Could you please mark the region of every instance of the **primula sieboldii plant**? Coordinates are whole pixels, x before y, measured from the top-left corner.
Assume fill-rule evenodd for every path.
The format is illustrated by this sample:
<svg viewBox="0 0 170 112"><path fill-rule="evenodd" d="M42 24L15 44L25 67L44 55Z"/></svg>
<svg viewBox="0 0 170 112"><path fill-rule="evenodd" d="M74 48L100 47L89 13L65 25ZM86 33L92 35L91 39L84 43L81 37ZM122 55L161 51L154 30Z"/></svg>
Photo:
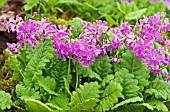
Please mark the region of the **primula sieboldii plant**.
<svg viewBox="0 0 170 112"><path fill-rule="evenodd" d="M169 32L170 30L170 25L169 20L164 13L158 13L153 16L149 17L144 17L144 19L139 20L134 26L128 23L124 23L119 27L112 28L107 25L107 22L99 20L93 23L82 21L82 27L81 32L78 33L78 31L74 29L74 26L68 27L60 25L58 26L51 24L47 18L43 18L39 21L34 20L30 19L25 21L20 17L16 15L16 19L10 18L8 22L5 18L4 21L4 25L8 32L16 32L18 41L18 43L7 43L8 48L13 54L17 54L19 51L19 49L28 45L33 47L45 41L47 37L52 37L51 39L53 43L52 47L56 50L57 58L62 58L63 61L65 61L69 58L74 60L76 62L80 62L83 66L87 66L90 64L92 64L96 57L100 58L106 55L117 54L110 60L113 62L120 63L119 56L119 51L122 50L122 51L127 50L132 50L137 57L144 62L150 67L150 72L159 75L163 75L165 74L162 69L167 67L170 63L170 56L169 52L170 48L170 40L167 36L162 36L162 33ZM78 36L75 36L74 33L78 34ZM169 82L170 78L167 78ZM170 77L170 74L167 75Z"/></svg>

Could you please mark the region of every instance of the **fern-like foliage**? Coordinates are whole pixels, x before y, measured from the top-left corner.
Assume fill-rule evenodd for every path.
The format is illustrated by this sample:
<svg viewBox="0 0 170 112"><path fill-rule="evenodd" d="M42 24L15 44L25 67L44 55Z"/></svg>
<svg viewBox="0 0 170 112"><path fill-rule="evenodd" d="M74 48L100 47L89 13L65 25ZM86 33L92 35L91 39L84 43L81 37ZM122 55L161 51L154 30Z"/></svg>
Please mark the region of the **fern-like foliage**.
<svg viewBox="0 0 170 112"><path fill-rule="evenodd" d="M97 99L101 96L99 95L100 93L100 89L99 91L100 85L96 82L92 82L88 83L84 83L84 85L80 85L80 89L79 87L76 91L73 91L71 98L71 102L69 103L70 109L70 110L74 111L72 110L77 110L77 112L83 110L93 110L96 105L96 104L99 100Z"/></svg>
<svg viewBox="0 0 170 112"><path fill-rule="evenodd" d="M112 72L111 67L112 69L112 66L110 62L110 60L108 56L105 56L101 58L97 58L94 62L92 66L94 71L102 77L106 76L108 73Z"/></svg>
<svg viewBox="0 0 170 112"><path fill-rule="evenodd" d="M40 79L38 81L40 87L41 87L46 91L51 94L56 95L58 94L55 92L54 91L56 87L56 82L54 78L50 78L48 75L46 78L42 76L41 78L40 76Z"/></svg>
<svg viewBox="0 0 170 112"><path fill-rule="evenodd" d="M84 77L88 77L92 78L97 79L100 81L102 80L99 74L95 73L92 69L90 65L87 67L83 67L82 64L79 64L78 69L78 73L80 74Z"/></svg>
<svg viewBox="0 0 170 112"><path fill-rule="evenodd" d="M108 84L114 79L114 75L112 74L108 75L105 76L100 84L102 86L106 86L106 84Z"/></svg>
<svg viewBox="0 0 170 112"><path fill-rule="evenodd" d="M133 97L135 98L130 98L121 102L117 104L113 107L111 109L113 110L122 106L126 105L130 103L141 102L143 101L143 98L137 97Z"/></svg>
<svg viewBox="0 0 170 112"><path fill-rule="evenodd" d="M165 81L157 79L154 80L150 83L149 88L144 92L147 93L152 96L154 96L156 98L166 100L170 100L170 84Z"/></svg>
<svg viewBox="0 0 170 112"><path fill-rule="evenodd" d="M25 99L26 107L26 109L30 112L52 112L52 110L46 105L40 101L39 100L29 99Z"/></svg>
<svg viewBox="0 0 170 112"><path fill-rule="evenodd" d="M117 72L116 71L115 77L115 81L120 83L123 89L123 90L122 92L126 99L129 98L135 97L138 96L139 89L140 89L138 85L138 80L136 79L134 79L134 75L130 73L129 72L127 69L124 68L122 69Z"/></svg>
<svg viewBox="0 0 170 112"><path fill-rule="evenodd" d="M54 108L54 109L62 111L65 110L69 109L68 105L69 101L69 97L68 99L67 94L61 93L56 96L53 96L51 100L47 103L45 104L47 105Z"/></svg>
<svg viewBox="0 0 170 112"><path fill-rule="evenodd" d="M50 61L54 56L53 57L53 52L55 52L55 51L52 47L51 48L52 44L51 40L47 39L44 44L40 44L37 46L35 48L32 53L31 57L27 65L23 74L23 76L24 80L23 80L26 85L30 86L34 85L35 88L38 89L38 80L41 75L42 75L42 71L45 67L46 63Z"/></svg>
<svg viewBox="0 0 170 112"><path fill-rule="evenodd" d="M164 106L164 103L158 100L154 99L152 100L147 101L147 103L151 105L152 107L153 105L153 108L159 111L168 112L168 108L167 108L165 104Z"/></svg>
<svg viewBox="0 0 170 112"><path fill-rule="evenodd" d="M18 60L16 56L15 56L11 53L7 52L9 57L10 68L13 70L13 75L12 79L20 81L24 80L23 79L22 74L24 70L24 66L21 66L21 62Z"/></svg>
<svg viewBox="0 0 170 112"><path fill-rule="evenodd" d="M149 110L149 112L152 112L153 109L152 106L146 103L134 103L136 104L125 105L120 108L118 108L120 109L115 111L118 112L145 112L145 108L148 108Z"/></svg>
<svg viewBox="0 0 170 112"><path fill-rule="evenodd" d="M10 94L5 92L6 91L0 91L0 109L3 110L8 108L9 110L11 108L12 104L11 95Z"/></svg>
<svg viewBox="0 0 170 112"><path fill-rule="evenodd" d="M123 68L125 68L129 70L130 73L134 74L134 78L138 80L138 86L140 87L140 91L143 91L145 86L148 86L149 84L148 80L149 76L149 70L146 64L139 60L138 60L137 56L135 56L133 52L129 50L127 50L122 56L122 58L120 60L120 65L121 63L120 67Z"/></svg>
<svg viewBox="0 0 170 112"><path fill-rule="evenodd" d="M98 99L92 98L90 99L85 100L81 103L80 103L73 107L68 110L65 111L68 112L82 112L80 111L84 110L87 111L85 110L90 111L94 110L95 105L96 107L96 102L98 102Z"/></svg>
<svg viewBox="0 0 170 112"><path fill-rule="evenodd" d="M28 99L28 98L31 99L40 99L41 97L38 91L37 93L34 88L26 87L23 86L18 84L16 87L16 91L15 89L17 97L21 99L21 100Z"/></svg>
<svg viewBox="0 0 170 112"><path fill-rule="evenodd" d="M55 57L50 61L50 65L48 67L47 72L46 70L47 75L52 77L57 81L57 85L59 86L63 86L64 84L64 77L65 79L68 73L68 62L66 61L62 61L62 60Z"/></svg>
<svg viewBox="0 0 170 112"><path fill-rule="evenodd" d="M104 111L108 111L111 107L118 102L118 98L124 98L123 94L121 93L123 89L122 88L120 84L116 82L110 82L108 86L106 86L105 90L104 88L102 95L101 93L100 102L98 106L97 105L97 110L102 111L100 110Z"/></svg>

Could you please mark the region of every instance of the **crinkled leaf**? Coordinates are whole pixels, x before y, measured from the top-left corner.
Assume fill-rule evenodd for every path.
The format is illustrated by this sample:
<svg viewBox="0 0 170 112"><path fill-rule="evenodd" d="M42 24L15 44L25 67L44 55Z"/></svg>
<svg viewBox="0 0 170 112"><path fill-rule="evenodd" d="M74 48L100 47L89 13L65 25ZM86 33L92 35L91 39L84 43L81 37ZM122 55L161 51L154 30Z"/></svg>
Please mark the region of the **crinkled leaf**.
<svg viewBox="0 0 170 112"><path fill-rule="evenodd" d="M105 56L101 58L97 58L94 62L92 66L93 70L102 77L106 76L108 73L112 72L111 68L112 66L110 62L110 60L108 56Z"/></svg>
<svg viewBox="0 0 170 112"><path fill-rule="evenodd" d="M54 78L55 78L56 82L57 82L57 86L60 86L58 87L63 86L64 86L64 78L66 78L68 73L68 62L66 61L62 61L62 60L55 57L50 61L50 66L49 64L48 68L46 72L46 75L50 76Z"/></svg>
<svg viewBox="0 0 170 112"><path fill-rule="evenodd" d="M23 77L22 76L24 70L24 66L21 65L21 61L18 60L16 55L12 54L9 50L5 50L9 57L10 70L11 68L13 70L13 74L12 79L15 80L22 81Z"/></svg>
<svg viewBox="0 0 170 112"><path fill-rule="evenodd" d="M131 104L129 105L125 105L120 108L117 108L119 109L115 111L117 112L144 112L145 108L145 106L138 104Z"/></svg>
<svg viewBox="0 0 170 112"><path fill-rule="evenodd" d="M0 91L0 109L2 110L6 109L10 109L12 105L11 95L10 94L5 92L6 91Z"/></svg>
<svg viewBox="0 0 170 112"><path fill-rule="evenodd" d="M90 64L88 67L84 67L80 64L79 63L78 69L78 73L83 75L83 77L88 77L98 79L100 82L102 80L99 74L95 73L90 66Z"/></svg>
<svg viewBox="0 0 170 112"><path fill-rule="evenodd" d="M120 60L120 66L121 68L125 68L129 70L129 72L133 74L134 76L134 78L138 80L138 86L140 87L140 91L143 91L145 86L148 86L149 84L148 80L149 78L149 71L148 66L144 63L142 61L138 60L137 56L135 56L133 52L129 50L127 50L122 56L122 58Z"/></svg>
<svg viewBox="0 0 170 112"><path fill-rule="evenodd" d="M52 110L50 108L40 101L32 99L25 99L26 107L26 109L30 112L52 112Z"/></svg>
<svg viewBox="0 0 170 112"><path fill-rule="evenodd" d="M16 91L15 89L17 97L21 99L22 100L29 98L30 99L40 99L41 97L39 93L40 92L36 92L35 89L29 87L25 87L21 85L18 84L16 87Z"/></svg>
<svg viewBox="0 0 170 112"><path fill-rule="evenodd" d="M131 2L133 3L124 2L120 2L122 3L117 2L117 7L121 13L126 14L128 14L130 12L137 11L138 9L138 8L135 3Z"/></svg>
<svg viewBox="0 0 170 112"><path fill-rule="evenodd" d="M69 83L67 79L65 77L64 80L65 89L69 95L71 95Z"/></svg>
<svg viewBox="0 0 170 112"><path fill-rule="evenodd" d="M44 90L51 94L56 95L58 94L55 92L54 91L56 87L56 83L55 79L48 76L46 78L42 76L43 77L40 77L39 81L38 79L39 87L40 85L43 89L44 87Z"/></svg>
<svg viewBox="0 0 170 112"><path fill-rule="evenodd" d="M91 82L89 83L84 83L84 85L80 85L80 89L79 87L75 92L74 90L71 97L71 101L70 104L69 104L71 108L79 108L79 104L80 105L83 107L82 110L87 110L91 109L90 110L94 108L94 107L98 101L99 96L100 97L99 93L100 95L100 91L99 89L100 87L98 83L96 82ZM89 106L87 107L86 105L88 104ZM91 104L92 102L92 106Z"/></svg>
<svg viewBox="0 0 170 112"><path fill-rule="evenodd" d="M133 97L135 98L130 98L121 102L117 104L113 107L110 109L114 109L113 110L124 105L126 105L130 103L141 102L143 101L143 98L137 97Z"/></svg>
<svg viewBox="0 0 170 112"><path fill-rule="evenodd" d="M43 76L42 75L42 70L46 68L45 67L46 63L50 61L54 56L53 53L56 51L51 47L52 45L52 41L49 39L47 39L43 44L39 44L39 45L34 48L36 49L34 49L29 62L28 63L23 74L24 82L26 85L27 86L35 85L34 86L37 90L38 88L38 81L39 77Z"/></svg>
<svg viewBox="0 0 170 112"><path fill-rule="evenodd" d="M94 110L95 105L96 107L96 102L98 102L98 99L92 98L87 100L86 100L81 103L80 103L66 111L67 112L79 112L83 110L87 110L90 111Z"/></svg>
<svg viewBox="0 0 170 112"><path fill-rule="evenodd" d="M145 92L145 93L149 93L148 94L157 98L161 98L165 100L170 100L170 84L169 84L165 81L157 79L153 80L150 84L149 87Z"/></svg>
<svg viewBox="0 0 170 112"><path fill-rule="evenodd" d="M166 10L166 9L163 2L157 2L153 4L151 3L147 9L147 11L145 13L146 16L153 16L155 13L160 12L165 12Z"/></svg>
<svg viewBox="0 0 170 112"><path fill-rule="evenodd" d="M52 106L53 104L53 108L54 108L58 110L66 110L70 107L68 107L69 99L66 94L62 93L58 94L57 96L53 96L51 100L47 103L47 105Z"/></svg>
<svg viewBox="0 0 170 112"><path fill-rule="evenodd" d="M112 3L106 5L102 7L100 7L98 8L99 12L101 15L105 15L108 14L108 15L112 13L112 12L115 7L113 7L114 5L113 1Z"/></svg>
<svg viewBox="0 0 170 112"><path fill-rule="evenodd" d="M120 84L116 82L110 82L108 86L106 86L106 87L101 95L100 102L98 106L97 105L97 110L108 111L111 107L118 102L118 98L124 98L123 94L120 92L122 92L122 88Z"/></svg>
<svg viewBox="0 0 170 112"><path fill-rule="evenodd" d="M138 86L138 80L136 79L134 79L134 75L130 73L129 72L127 69L124 68L122 69L117 72L116 71L115 77L115 81L119 82L121 85L123 89L123 90L122 92L126 99L129 98L135 97L139 95L138 94L140 88Z"/></svg>
<svg viewBox="0 0 170 112"><path fill-rule="evenodd" d="M169 112L168 109L164 103L158 100L154 99L152 100L147 101L147 103L151 105L152 106L154 107L152 108L159 110L157 111Z"/></svg>
<svg viewBox="0 0 170 112"><path fill-rule="evenodd" d="M112 79L113 80L114 79L114 75L112 74L110 75L106 75L100 84L101 86L105 86L105 85L110 83Z"/></svg>
<svg viewBox="0 0 170 112"><path fill-rule="evenodd" d="M72 26L73 25L75 30L76 30L80 33L83 27L82 24L83 20L81 18L75 17L77 18L73 18L72 22Z"/></svg>
<svg viewBox="0 0 170 112"><path fill-rule="evenodd" d="M31 9L39 4L39 0L33 0L35 1L31 0L27 0L27 4L25 5L24 6L24 10L27 11Z"/></svg>
<svg viewBox="0 0 170 112"><path fill-rule="evenodd" d="M129 12L129 13L125 15L125 19L127 20L140 19L145 12L146 12L147 8L144 8L133 12Z"/></svg>

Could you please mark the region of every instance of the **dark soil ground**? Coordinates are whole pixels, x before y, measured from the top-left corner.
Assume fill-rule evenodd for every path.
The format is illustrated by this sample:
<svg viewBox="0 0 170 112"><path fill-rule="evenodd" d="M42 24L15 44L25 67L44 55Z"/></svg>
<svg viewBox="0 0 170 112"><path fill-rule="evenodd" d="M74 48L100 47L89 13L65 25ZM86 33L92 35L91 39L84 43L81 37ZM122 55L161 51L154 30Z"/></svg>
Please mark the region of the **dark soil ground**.
<svg viewBox="0 0 170 112"><path fill-rule="evenodd" d="M16 35L17 34L11 33L9 34L5 29L3 25L3 19L5 16L8 20L11 17L15 17L16 15L23 16L25 15L25 12L22 7L23 7L24 4L26 4L25 0L8 0L8 2L1 7L0 12L0 90L6 91L7 92L11 94L11 95L15 96L15 87L17 83L16 81L10 79L12 76L12 71L9 67L9 61L8 57L5 53L4 50L7 48L6 43L13 43L17 42ZM5 110L1 112L18 112L20 112L21 111L14 107L13 107L9 110ZM0 112L2 111L0 109ZM12 97L14 98L16 97Z"/></svg>

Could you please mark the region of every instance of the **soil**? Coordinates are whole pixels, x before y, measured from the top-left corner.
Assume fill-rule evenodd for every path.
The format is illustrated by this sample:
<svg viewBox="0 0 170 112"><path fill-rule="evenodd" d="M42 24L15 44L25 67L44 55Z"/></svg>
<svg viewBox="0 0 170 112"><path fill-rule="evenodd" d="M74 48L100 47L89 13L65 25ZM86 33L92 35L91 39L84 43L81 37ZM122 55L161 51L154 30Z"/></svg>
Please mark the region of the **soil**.
<svg viewBox="0 0 170 112"><path fill-rule="evenodd" d="M3 50L7 47L6 44L7 43L12 43L17 42L16 37L15 39L16 35L14 34L9 33L11 34L9 34L6 30L3 25L3 19L5 16L8 20L11 17L15 17L17 15L21 16L25 16L25 10L24 12L23 7L26 3L26 0L8 0L8 2L4 4L1 8L0 13L0 54L2 54Z"/></svg>
<svg viewBox="0 0 170 112"><path fill-rule="evenodd" d="M26 0L8 0L0 9L0 90L2 90L11 94L11 95L15 96L15 87L17 83L17 81L11 80L12 74L13 71L10 69L9 65L9 61L8 57L5 53L4 50L7 48L6 43L15 43L17 42L16 35L15 33L8 33L4 27L3 24L3 19L5 16L8 20L11 16L12 17L14 18L16 15L23 16L21 17L25 16L25 10L24 12L23 7L26 3ZM9 110L7 109L2 112L17 112L21 111L14 107L13 107ZM14 98L16 97L12 97ZM0 111L1 112L1 109Z"/></svg>

